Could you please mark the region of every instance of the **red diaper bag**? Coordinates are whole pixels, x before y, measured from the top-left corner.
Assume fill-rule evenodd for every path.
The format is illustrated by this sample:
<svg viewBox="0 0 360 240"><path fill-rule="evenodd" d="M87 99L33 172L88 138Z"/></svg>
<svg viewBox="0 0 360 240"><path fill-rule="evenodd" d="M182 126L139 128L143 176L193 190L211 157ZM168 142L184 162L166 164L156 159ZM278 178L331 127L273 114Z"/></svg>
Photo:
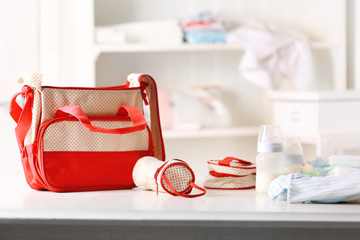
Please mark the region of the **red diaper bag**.
<svg viewBox="0 0 360 240"><path fill-rule="evenodd" d="M129 74L127 84L120 86L91 88L79 87L54 87L41 85L41 74L26 74L21 77L22 90L13 97L10 106L10 114L17 124L15 131L17 140L21 155L21 159L27 183L32 188L37 190L46 189L57 192L127 189L135 187L132 177L132 170L137 160L144 156L153 156L161 160L165 160L165 154L158 109L157 90L155 82L151 76L142 74Z"/></svg>

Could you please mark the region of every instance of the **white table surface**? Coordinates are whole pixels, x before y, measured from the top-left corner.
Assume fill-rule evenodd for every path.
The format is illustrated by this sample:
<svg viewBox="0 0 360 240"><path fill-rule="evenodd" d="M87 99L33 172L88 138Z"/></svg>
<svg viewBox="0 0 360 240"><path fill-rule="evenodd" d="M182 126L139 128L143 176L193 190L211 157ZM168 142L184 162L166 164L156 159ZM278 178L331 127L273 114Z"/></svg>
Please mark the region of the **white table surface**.
<svg viewBox="0 0 360 240"><path fill-rule="evenodd" d="M109 191L66 193L55 193L47 191L36 191L29 188L26 184L24 179L6 178L0 181L1 196L0 201L0 219L50 219L129 220L180 220L255 221L287 221L360 222L360 204L289 204L282 202L270 200L267 195L256 194L255 190L243 190L231 191L209 190L205 196L191 199L171 196L162 192L157 196L155 192L149 191L142 191L138 189Z"/></svg>

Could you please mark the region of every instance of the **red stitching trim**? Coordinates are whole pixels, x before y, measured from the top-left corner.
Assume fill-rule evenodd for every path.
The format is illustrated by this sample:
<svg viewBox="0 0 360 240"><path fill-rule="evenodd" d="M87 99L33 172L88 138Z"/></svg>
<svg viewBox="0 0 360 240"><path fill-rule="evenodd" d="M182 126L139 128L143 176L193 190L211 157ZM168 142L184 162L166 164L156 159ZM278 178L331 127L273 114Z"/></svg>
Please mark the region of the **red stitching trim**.
<svg viewBox="0 0 360 240"><path fill-rule="evenodd" d="M248 167L244 166L244 167L228 166L219 165L217 162L218 160L209 160L207 163L208 164L216 165L217 166L228 167L232 168L245 169L256 169L256 166ZM213 161L217 161L215 162Z"/></svg>
<svg viewBox="0 0 360 240"><path fill-rule="evenodd" d="M221 177L245 177L249 175L235 175L226 173L222 173L214 171L210 171L209 174L214 177L220 178Z"/></svg>
<svg viewBox="0 0 360 240"><path fill-rule="evenodd" d="M218 190L244 190L248 189L255 188L255 186L246 187L242 188L215 188L203 186L207 189Z"/></svg>

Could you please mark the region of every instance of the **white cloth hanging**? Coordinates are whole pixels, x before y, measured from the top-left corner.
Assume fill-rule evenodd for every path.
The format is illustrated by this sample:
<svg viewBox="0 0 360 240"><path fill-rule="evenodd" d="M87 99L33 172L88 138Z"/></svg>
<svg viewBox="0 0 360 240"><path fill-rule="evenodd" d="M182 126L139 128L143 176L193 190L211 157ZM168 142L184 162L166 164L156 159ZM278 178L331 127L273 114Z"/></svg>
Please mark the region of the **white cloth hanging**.
<svg viewBox="0 0 360 240"><path fill-rule="evenodd" d="M329 158L329 164L332 166L339 166L355 168L360 168L360 156L356 155L331 155Z"/></svg>
<svg viewBox="0 0 360 240"><path fill-rule="evenodd" d="M239 69L242 76L247 80L259 86L271 89L278 89L282 80L286 78L292 81L297 89L302 90L315 90L316 86L314 77L312 53L309 44L308 39L302 34L292 31L281 30L275 26L270 24L266 24L253 20L249 20L243 22L239 27L232 31L227 36L227 42L231 44L240 44L244 46L245 52L239 65Z"/></svg>

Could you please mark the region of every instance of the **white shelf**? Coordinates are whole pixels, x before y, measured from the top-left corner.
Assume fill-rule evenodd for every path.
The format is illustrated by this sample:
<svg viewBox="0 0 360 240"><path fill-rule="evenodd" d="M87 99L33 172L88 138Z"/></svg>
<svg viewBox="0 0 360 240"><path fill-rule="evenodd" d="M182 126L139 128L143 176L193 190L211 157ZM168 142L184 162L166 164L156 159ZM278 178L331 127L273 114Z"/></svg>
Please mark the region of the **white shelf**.
<svg viewBox="0 0 360 240"><path fill-rule="evenodd" d="M232 127L228 128L215 128L195 130L191 131L177 130L167 130L163 131L163 135L164 139L183 139L198 138L221 137L248 137L257 136L259 132L260 127Z"/></svg>
<svg viewBox="0 0 360 240"><path fill-rule="evenodd" d="M169 52L198 51L226 51L243 50L243 47L240 45L232 45L224 44L218 43L220 44L95 44L95 51L102 52Z"/></svg>
<svg viewBox="0 0 360 240"><path fill-rule="evenodd" d="M271 89L268 93L269 98L275 100L279 101L306 102L320 102L341 101L359 101L360 97L360 91L355 91L351 90L345 91L271 91Z"/></svg>
<svg viewBox="0 0 360 240"><path fill-rule="evenodd" d="M215 44L161 44L135 44L126 43L122 44L94 44L94 54L95 60L102 53L125 53L148 52L190 52L213 51L243 51L244 49L242 45L226 44L219 43ZM312 42L311 45L313 49L321 50L332 49L335 45L331 43L319 42Z"/></svg>

